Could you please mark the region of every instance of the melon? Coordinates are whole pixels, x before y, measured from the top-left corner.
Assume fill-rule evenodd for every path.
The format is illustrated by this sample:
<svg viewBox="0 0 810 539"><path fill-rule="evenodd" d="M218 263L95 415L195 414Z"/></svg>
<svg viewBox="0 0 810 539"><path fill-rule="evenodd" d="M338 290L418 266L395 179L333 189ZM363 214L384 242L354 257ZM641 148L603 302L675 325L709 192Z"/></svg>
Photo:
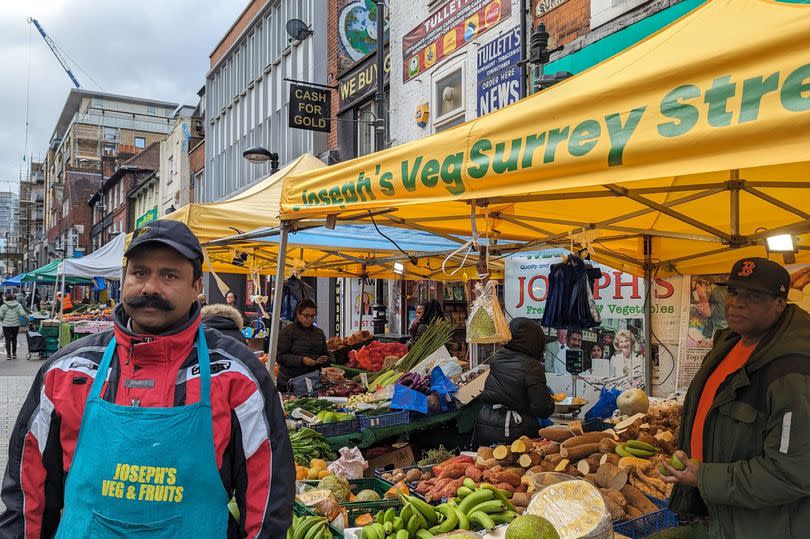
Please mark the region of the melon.
<svg viewBox="0 0 810 539"><path fill-rule="evenodd" d="M351 494L350 486L347 480L341 476L331 475L321 479L317 487L319 489L326 489L332 491L336 499L340 502L348 501Z"/></svg>
<svg viewBox="0 0 810 539"><path fill-rule="evenodd" d="M523 515L515 518L509 525L506 530L505 539L561 539L553 525L543 517L534 515Z"/></svg>
<svg viewBox="0 0 810 539"><path fill-rule="evenodd" d="M370 489L366 489L359 492L355 497L355 502L362 502L377 501L381 499L381 496L375 491Z"/></svg>

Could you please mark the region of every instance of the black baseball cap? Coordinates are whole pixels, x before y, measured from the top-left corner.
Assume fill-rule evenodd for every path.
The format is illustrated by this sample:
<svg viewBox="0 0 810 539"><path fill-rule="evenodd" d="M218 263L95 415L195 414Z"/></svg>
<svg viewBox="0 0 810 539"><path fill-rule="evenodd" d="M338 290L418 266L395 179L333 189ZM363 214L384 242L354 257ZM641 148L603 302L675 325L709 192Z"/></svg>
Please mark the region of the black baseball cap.
<svg viewBox="0 0 810 539"><path fill-rule="evenodd" d="M727 281L715 283L718 285L745 289L762 292L786 299L790 286L790 274L783 266L769 259L760 257L753 257L739 260L735 263L730 272Z"/></svg>
<svg viewBox="0 0 810 539"><path fill-rule="evenodd" d="M203 259L203 252L199 241L187 225L179 221L167 220L154 220L140 227L134 231L132 240L124 255L129 256L134 250L148 244L161 244L175 249L182 255L192 261Z"/></svg>

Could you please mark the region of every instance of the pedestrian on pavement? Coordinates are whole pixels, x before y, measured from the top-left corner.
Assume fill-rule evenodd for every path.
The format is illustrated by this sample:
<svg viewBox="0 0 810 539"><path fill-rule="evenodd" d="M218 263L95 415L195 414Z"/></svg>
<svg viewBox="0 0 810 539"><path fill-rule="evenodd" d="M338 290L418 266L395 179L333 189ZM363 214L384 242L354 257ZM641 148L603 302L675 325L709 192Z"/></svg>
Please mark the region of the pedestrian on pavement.
<svg viewBox="0 0 810 539"><path fill-rule="evenodd" d="M704 360L687 393L676 455L687 467L681 472L666 464L670 476L667 480L675 484L670 507L679 512L708 517L708 528L703 522L685 530L688 537L706 536L725 539L759 539L765 537L799 537L810 527L810 416L810 315L798 307L786 303L790 282L790 275L781 265L765 258L746 258L735 263L726 281L718 284L726 288L725 311L728 328L715 334L713 347Z"/></svg>
<svg viewBox="0 0 810 539"><path fill-rule="evenodd" d="M26 325L24 321L27 317L27 313L24 307L17 301L13 292L9 291L4 294L4 302L0 309L0 322L2 323L3 335L5 341L6 359L11 360L16 359L17 353L17 340L20 327Z"/></svg>
<svg viewBox="0 0 810 539"><path fill-rule="evenodd" d="M7 509L0 517L0 538L43 537L72 538L97 537L259 538L276 539L284 536L291 523L295 476L292 451L280 399L267 370L247 348L201 325L198 298L201 289L203 252L198 240L183 222L156 220L136 230L127 251L121 302L113 311L114 329L82 338L59 351L42 367L17 420L10 443L9 462L2 485L2 499ZM238 522L227 507L232 498L238 507Z"/></svg>
<svg viewBox="0 0 810 539"><path fill-rule="evenodd" d="M317 305L312 299L304 299L297 304L295 310L296 320L280 329L277 349L279 366L278 381L278 387L280 391L287 391L288 384L291 379L317 371L322 367L327 366L335 359L328 348L324 332L314 324L317 313Z"/></svg>

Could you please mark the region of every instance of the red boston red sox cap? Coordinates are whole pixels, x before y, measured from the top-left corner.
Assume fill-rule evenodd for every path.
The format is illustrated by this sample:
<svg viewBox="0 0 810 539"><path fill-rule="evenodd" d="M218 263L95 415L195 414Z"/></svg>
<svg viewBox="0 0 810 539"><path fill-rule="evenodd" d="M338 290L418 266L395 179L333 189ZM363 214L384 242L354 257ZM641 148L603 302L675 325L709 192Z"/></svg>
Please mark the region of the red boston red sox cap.
<svg viewBox="0 0 810 539"><path fill-rule="evenodd" d="M790 282L790 275L786 269L778 263L766 258L753 257L739 260L735 263L730 272L727 281L715 283L722 286L735 287L768 293L778 297L787 298Z"/></svg>

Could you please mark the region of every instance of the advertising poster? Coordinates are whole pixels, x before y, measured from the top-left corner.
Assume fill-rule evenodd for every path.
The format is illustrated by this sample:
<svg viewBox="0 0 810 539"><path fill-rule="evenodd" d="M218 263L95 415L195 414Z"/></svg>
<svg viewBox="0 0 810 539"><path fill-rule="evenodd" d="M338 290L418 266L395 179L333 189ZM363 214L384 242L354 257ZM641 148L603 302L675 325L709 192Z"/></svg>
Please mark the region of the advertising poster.
<svg viewBox="0 0 810 539"><path fill-rule="evenodd" d="M601 277L595 280L592 291L596 311L601 315L601 325L587 330L548 329L549 341L546 347L545 367L550 386L557 392L561 391L570 394L573 390L571 373L567 369L569 350L582 352L583 370L577 383L576 394L594 403L602 387L624 389L643 386L644 376L644 349L650 343L645 343L643 326L645 292L642 278L594 263L601 271ZM548 277L552 265L563 261L559 258L529 257L511 257L506 263L504 286L505 308L509 318L522 316L538 320L542 318L548 293ZM662 334L658 339L678 343L673 329L678 323L681 299L680 283L664 279L656 279L653 293L653 308L654 330L658 328ZM653 355L658 354L659 366L653 377L668 388L673 383L675 367L672 346L653 343ZM653 394L660 393L653 387Z"/></svg>
<svg viewBox="0 0 810 539"><path fill-rule="evenodd" d="M511 0L459 0L446 3L403 37L403 81L406 82L439 63L446 57L475 39L511 15Z"/></svg>
<svg viewBox="0 0 810 539"><path fill-rule="evenodd" d="M352 66L372 53L376 51L377 29L377 10L375 2L363 0L338 0L338 72L339 76L349 70ZM385 30L385 42L389 40L389 32L388 15L390 0L385 0L386 12L384 18Z"/></svg>
<svg viewBox="0 0 810 539"><path fill-rule="evenodd" d="M363 284L361 279L347 279L350 283L349 289L350 293L350 327L347 335L362 330L366 330L373 333L373 313L372 308L375 298L375 279L365 279L365 284Z"/></svg>
<svg viewBox="0 0 810 539"><path fill-rule="evenodd" d="M712 346L714 333L727 327L725 319L725 288L715 283L726 279L728 275L720 274L712 275L691 275L683 280L684 299L682 308L680 346L676 387L679 392L685 392Z"/></svg>
<svg viewBox="0 0 810 539"><path fill-rule="evenodd" d="M502 108L519 100L522 92L523 80L521 69L518 64L521 58L520 43L520 27L515 27L492 41L480 47L477 52L477 115L481 116Z"/></svg>

